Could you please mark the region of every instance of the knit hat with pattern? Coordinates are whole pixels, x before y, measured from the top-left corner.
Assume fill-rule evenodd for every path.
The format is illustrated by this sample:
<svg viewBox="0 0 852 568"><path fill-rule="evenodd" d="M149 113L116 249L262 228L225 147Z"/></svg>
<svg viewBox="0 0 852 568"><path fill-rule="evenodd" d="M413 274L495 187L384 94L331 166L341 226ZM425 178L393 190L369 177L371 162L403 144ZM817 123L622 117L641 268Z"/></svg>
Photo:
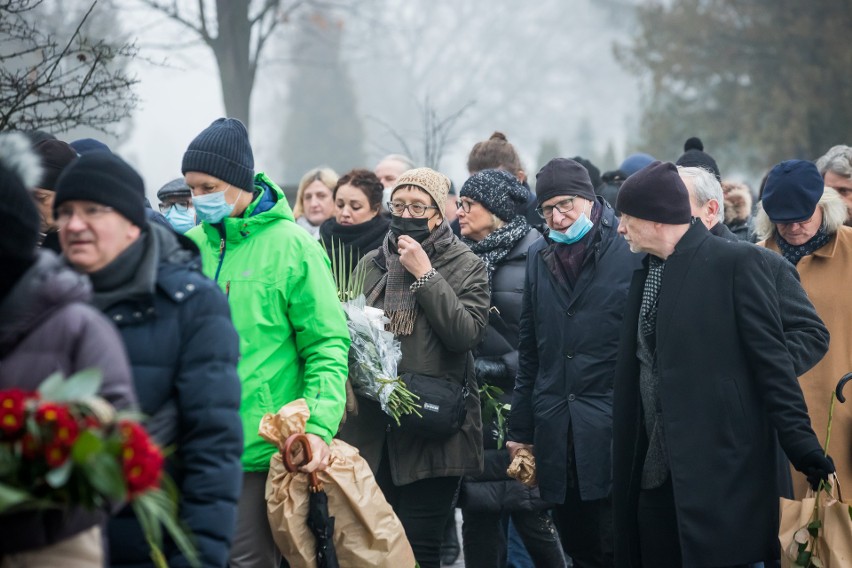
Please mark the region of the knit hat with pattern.
<svg viewBox="0 0 852 568"><path fill-rule="evenodd" d="M183 174L192 171L208 174L243 190L251 191L254 185L254 159L246 128L239 119L219 118L197 136L190 144L183 157L181 170Z"/></svg>
<svg viewBox="0 0 852 568"><path fill-rule="evenodd" d="M459 197L467 197L476 201L505 222L511 221L517 214L518 206L527 202L528 192L515 176L503 170L485 169L471 176L463 185Z"/></svg>
<svg viewBox="0 0 852 568"><path fill-rule="evenodd" d="M409 170L403 173L396 181L391 193L391 198L396 190L403 187L412 186L421 189L431 196L438 208L442 218L446 218L445 211L445 207L450 185L450 181L448 177L436 171L426 167L422 167Z"/></svg>

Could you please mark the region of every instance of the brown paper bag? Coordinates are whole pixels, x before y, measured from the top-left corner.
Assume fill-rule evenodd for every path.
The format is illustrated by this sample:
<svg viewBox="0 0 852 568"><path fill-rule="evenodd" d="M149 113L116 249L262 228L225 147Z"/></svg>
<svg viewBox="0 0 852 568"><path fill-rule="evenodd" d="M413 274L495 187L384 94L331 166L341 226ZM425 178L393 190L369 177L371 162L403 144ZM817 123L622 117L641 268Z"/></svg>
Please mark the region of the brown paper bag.
<svg viewBox="0 0 852 568"><path fill-rule="evenodd" d="M807 550L813 552L825 568L849 568L852 564L852 512L849 505L822 491L815 495L813 491L809 489L804 499L800 501L780 499L781 519L779 534L782 556L781 560L782 568L793 568L798 554L798 544L810 536L806 529L813 519L814 508L817 503L817 517L822 523L815 538L811 538ZM833 494L839 496L839 491Z"/></svg>
<svg viewBox="0 0 852 568"><path fill-rule="evenodd" d="M401 523L384 497L367 463L359 454L358 450L336 438L331 445L331 459L329 468L317 474L328 496L330 514L335 517L334 543L341 567L372 566L390 568L415 567L415 559ZM316 568L316 539L307 525L309 495L307 474L286 472L280 451L271 460L266 486L267 511L275 542L292 568ZM259 428L259 436L281 448L290 434L303 433L310 413L304 400L300 399L286 405L276 414L265 414Z"/></svg>

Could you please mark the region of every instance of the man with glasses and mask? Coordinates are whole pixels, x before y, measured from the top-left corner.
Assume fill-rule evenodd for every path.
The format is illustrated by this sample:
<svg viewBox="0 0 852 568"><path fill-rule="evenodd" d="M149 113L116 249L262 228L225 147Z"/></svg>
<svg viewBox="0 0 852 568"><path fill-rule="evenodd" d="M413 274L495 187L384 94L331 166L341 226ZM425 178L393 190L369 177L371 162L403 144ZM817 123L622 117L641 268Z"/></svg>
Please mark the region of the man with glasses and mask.
<svg viewBox="0 0 852 568"><path fill-rule="evenodd" d="M182 235L196 225L195 212L192 202L192 193L182 177L169 182L158 190L157 197L160 201L159 209L174 230Z"/></svg>
<svg viewBox="0 0 852 568"><path fill-rule="evenodd" d="M554 158L537 173L536 195L539 215L545 220L548 230L544 237L529 247L518 351L519 362L509 423L508 446L513 458L522 447L535 453L536 471L542 499L556 504L555 511L563 547L577 568L613 566L611 499L612 388L622 315L633 270L639 266L639 258L617 234L618 220L610 204L595 194L588 172L582 165L570 159Z"/></svg>
<svg viewBox="0 0 852 568"><path fill-rule="evenodd" d="M169 229L146 220L143 180L133 168L112 152L94 152L82 155L67 166L57 181L54 212L64 257L74 269L89 276L93 290L92 303L118 327L131 364L140 410L147 418L146 427L162 447L175 447L167 466L180 494L179 518L192 531L202 566L225 566L234 529L241 478L240 458L243 438L239 414L240 386L237 371L239 344L224 295L201 272L197 250ZM109 522L110 566L149 565L148 547L132 508L126 507ZM173 547L166 549L168 566L187 566L187 560Z"/></svg>

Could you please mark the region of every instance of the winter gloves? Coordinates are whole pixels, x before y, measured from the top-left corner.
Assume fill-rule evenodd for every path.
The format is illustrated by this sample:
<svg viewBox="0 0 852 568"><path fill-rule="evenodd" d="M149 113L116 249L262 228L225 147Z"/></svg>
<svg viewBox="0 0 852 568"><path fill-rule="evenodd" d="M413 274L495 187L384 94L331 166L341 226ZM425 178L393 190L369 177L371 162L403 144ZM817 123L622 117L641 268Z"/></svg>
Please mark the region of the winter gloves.
<svg viewBox="0 0 852 568"><path fill-rule="evenodd" d="M835 466L831 457L826 455L822 450L816 450L807 454L794 464L795 468L806 476L812 488L816 491L819 487L820 481L827 481L829 476L835 472Z"/></svg>

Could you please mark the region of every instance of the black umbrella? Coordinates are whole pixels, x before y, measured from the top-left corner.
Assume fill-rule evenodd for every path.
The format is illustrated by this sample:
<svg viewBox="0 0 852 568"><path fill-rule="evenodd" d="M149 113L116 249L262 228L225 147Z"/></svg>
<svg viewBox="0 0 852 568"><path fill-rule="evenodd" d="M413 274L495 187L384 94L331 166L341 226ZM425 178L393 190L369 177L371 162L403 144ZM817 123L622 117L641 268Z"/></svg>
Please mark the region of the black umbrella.
<svg viewBox="0 0 852 568"><path fill-rule="evenodd" d="M841 403L845 403L846 400L842 392L844 387L846 383L852 380L852 371L843 376L837 384L835 393L837 398Z"/></svg>
<svg viewBox="0 0 852 568"><path fill-rule="evenodd" d="M309 484L310 496L307 524L316 538L316 553L318 568L340 568L333 542L334 524L334 517L330 516L328 508L328 495L324 492L322 483L318 479L316 472L311 472ZM309 441L304 434L292 434L285 442L283 453L285 468L290 472L297 472L299 466L309 462L312 458L312 453ZM293 445L301 445L301 452L304 456L304 460L296 465L293 461Z"/></svg>

